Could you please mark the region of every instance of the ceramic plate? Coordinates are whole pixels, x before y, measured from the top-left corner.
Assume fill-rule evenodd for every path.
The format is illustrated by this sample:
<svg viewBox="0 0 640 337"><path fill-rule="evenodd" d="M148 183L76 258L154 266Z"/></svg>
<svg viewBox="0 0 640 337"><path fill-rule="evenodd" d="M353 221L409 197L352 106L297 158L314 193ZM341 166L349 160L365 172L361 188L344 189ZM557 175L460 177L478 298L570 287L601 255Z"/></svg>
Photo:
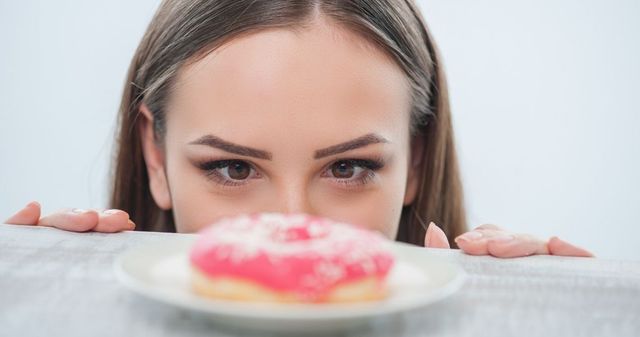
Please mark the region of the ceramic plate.
<svg viewBox="0 0 640 337"><path fill-rule="evenodd" d="M396 257L396 263L388 278L390 293L386 299L379 301L354 304L279 304L239 302L202 298L190 291L188 252L196 237L189 237L141 246L120 255L115 262L115 270L118 280L125 286L135 292L155 300L187 309L201 312L212 319L224 324L264 331L302 331L339 329L365 322L376 317L399 313L424 307L443 299L458 290L464 282L464 272L456 265L429 254L428 250L406 244L393 242L389 244Z"/></svg>

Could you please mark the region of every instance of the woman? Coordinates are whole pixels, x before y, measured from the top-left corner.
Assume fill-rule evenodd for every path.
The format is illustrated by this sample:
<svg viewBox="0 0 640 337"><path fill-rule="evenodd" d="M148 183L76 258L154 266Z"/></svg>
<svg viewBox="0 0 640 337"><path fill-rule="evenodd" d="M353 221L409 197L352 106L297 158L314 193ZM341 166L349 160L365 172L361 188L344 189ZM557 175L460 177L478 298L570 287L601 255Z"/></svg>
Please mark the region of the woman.
<svg viewBox="0 0 640 337"><path fill-rule="evenodd" d="M110 211L79 210L63 211L40 218L40 206L33 202L9 219L8 223L52 226L68 230L112 232L134 228L129 216L141 230L193 232L223 216L264 211L311 213L365 226L398 240L426 246L446 248L455 244L469 254L508 257L541 254L592 256L588 252L556 238L546 241L527 235L515 235L488 224L466 233L465 217L445 79L439 54L416 6L410 1L309 1L163 0L132 60L121 103Z"/></svg>

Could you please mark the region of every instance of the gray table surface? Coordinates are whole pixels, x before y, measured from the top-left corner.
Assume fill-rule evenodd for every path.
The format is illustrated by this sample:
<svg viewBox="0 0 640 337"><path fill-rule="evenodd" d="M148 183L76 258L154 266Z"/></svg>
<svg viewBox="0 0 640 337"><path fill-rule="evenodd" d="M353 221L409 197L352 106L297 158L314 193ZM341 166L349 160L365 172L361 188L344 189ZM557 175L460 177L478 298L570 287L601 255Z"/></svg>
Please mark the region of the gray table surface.
<svg viewBox="0 0 640 337"><path fill-rule="evenodd" d="M425 249L425 254L432 254L459 264L469 275L460 291L443 301L419 310L374 320L356 329L332 334L342 336L636 336L640 336L640 261L622 261L598 259L542 256L508 259L468 256L457 250ZM200 314L150 300L136 294L121 286L115 278L112 265L116 256L127 249L151 242L174 239L181 234L130 232L111 234L66 232L50 228L0 225L0 336L223 336L272 335L221 327Z"/></svg>

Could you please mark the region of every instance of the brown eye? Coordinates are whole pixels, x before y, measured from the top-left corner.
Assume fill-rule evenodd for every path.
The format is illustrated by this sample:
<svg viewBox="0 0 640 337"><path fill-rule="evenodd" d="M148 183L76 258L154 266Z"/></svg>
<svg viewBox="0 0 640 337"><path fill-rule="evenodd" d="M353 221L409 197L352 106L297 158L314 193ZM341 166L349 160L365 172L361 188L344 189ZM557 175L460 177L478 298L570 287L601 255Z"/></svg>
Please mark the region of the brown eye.
<svg viewBox="0 0 640 337"><path fill-rule="evenodd" d="M205 176L216 183L225 186L240 186L248 183L253 179L257 179L262 177L259 171L249 162L241 160L216 160L212 161L197 163L198 168L203 171Z"/></svg>
<svg viewBox="0 0 640 337"><path fill-rule="evenodd" d="M332 175L336 178L341 179L348 179L353 177L355 171L354 166L352 163L345 161L339 161L334 164L331 168Z"/></svg>
<svg viewBox="0 0 640 337"><path fill-rule="evenodd" d="M251 172L251 168L248 163L241 161L231 161L227 169L229 178L235 180L244 180L248 178Z"/></svg>

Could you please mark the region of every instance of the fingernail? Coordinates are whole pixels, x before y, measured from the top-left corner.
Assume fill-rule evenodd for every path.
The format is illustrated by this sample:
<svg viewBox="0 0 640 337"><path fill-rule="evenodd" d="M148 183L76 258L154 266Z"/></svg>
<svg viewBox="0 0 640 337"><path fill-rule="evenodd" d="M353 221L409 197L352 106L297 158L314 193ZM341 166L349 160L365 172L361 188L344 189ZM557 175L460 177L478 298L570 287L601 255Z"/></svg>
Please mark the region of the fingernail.
<svg viewBox="0 0 640 337"><path fill-rule="evenodd" d="M516 238L515 237L514 235L500 235L489 238L489 241L496 242L507 242L512 241Z"/></svg>
<svg viewBox="0 0 640 337"><path fill-rule="evenodd" d="M71 210L71 213L80 214L82 214L88 212L89 210L77 208L75 208Z"/></svg>
<svg viewBox="0 0 640 337"><path fill-rule="evenodd" d="M29 203L25 206L25 208L27 207L36 206L40 206L40 205L37 201L33 201Z"/></svg>
<svg viewBox="0 0 640 337"><path fill-rule="evenodd" d="M101 213L109 215L116 214L122 212L121 210L115 209L108 209L110 210L105 210Z"/></svg>
<svg viewBox="0 0 640 337"><path fill-rule="evenodd" d="M457 237L456 240L469 241L473 241L483 237L483 235L481 232L475 231L472 231L465 233Z"/></svg>
<svg viewBox="0 0 640 337"><path fill-rule="evenodd" d="M430 233L431 233L433 229L434 228L432 227L436 225L432 222L430 222L427 228L425 235L425 240L424 245L425 247L429 247L430 245L431 237Z"/></svg>
<svg viewBox="0 0 640 337"><path fill-rule="evenodd" d="M128 222L128 223L131 227L132 230L135 229L136 226L134 222L133 221L129 219Z"/></svg>
<svg viewBox="0 0 640 337"><path fill-rule="evenodd" d="M434 222L430 222L428 226L427 227L427 232L429 232L433 230L433 227L437 227L437 226Z"/></svg>

